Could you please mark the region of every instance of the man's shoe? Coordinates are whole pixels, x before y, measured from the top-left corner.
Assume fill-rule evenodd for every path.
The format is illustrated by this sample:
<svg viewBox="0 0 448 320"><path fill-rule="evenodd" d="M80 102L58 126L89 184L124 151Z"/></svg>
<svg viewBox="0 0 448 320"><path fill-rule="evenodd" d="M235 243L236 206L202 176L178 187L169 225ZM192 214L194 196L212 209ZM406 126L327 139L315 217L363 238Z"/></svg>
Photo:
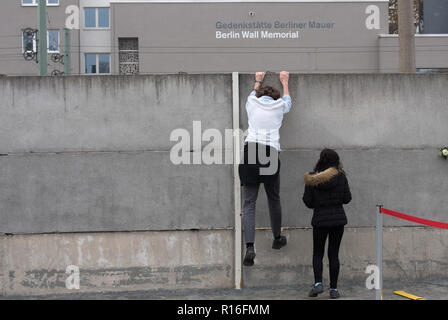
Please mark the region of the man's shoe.
<svg viewBox="0 0 448 320"><path fill-rule="evenodd" d="M316 297L323 292L323 287L322 283L321 283L313 285L309 293L309 297Z"/></svg>
<svg viewBox="0 0 448 320"><path fill-rule="evenodd" d="M337 289L330 289L329 294L330 294L330 298L332 299L336 299L340 297L340 295Z"/></svg>
<svg viewBox="0 0 448 320"><path fill-rule="evenodd" d="M279 249L287 244L287 240L285 236L280 236L280 238L276 239L274 239L272 247L274 249Z"/></svg>
<svg viewBox="0 0 448 320"><path fill-rule="evenodd" d="M244 257L243 264L245 266L253 266L254 264L254 260L255 256L256 256L254 247L252 245L250 248L249 246L246 250L245 259Z"/></svg>

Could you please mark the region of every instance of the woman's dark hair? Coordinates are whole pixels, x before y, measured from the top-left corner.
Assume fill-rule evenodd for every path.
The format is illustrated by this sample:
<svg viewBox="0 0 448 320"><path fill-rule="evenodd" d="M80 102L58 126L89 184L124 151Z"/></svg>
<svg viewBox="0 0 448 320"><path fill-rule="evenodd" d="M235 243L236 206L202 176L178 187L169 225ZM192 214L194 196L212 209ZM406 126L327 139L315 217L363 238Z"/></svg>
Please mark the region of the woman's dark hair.
<svg viewBox="0 0 448 320"><path fill-rule="evenodd" d="M321 151L319 160L318 161L315 166L314 171L315 172L321 172L331 167L336 167L334 168L342 169L342 163L341 165L339 156L335 150L327 148L326 148Z"/></svg>
<svg viewBox="0 0 448 320"><path fill-rule="evenodd" d="M281 97L280 92L279 90L273 87L269 86L265 86L261 88L256 92L256 97L259 98L262 96L269 96L273 98L275 100L279 99Z"/></svg>

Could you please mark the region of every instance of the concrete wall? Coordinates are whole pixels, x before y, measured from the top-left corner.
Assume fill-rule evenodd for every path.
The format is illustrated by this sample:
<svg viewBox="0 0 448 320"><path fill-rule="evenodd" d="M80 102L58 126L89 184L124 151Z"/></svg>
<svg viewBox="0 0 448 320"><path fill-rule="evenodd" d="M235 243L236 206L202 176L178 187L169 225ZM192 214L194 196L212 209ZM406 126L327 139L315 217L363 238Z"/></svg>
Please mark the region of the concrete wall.
<svg viewBox="0 0 448 320"><path fill-rule="evenodd" d="M228 231L211 231L155 232L94 233L82 234L50 234L30 236L25 235L2 237L1 258L8 271L3 275L0 287L5 294L27 294L66 293L67 266L76 264L80 269L80 291L100 291L158 289L171 289L213 287L231 287L233 277L232 266L233 257L232 234Z"/></svg>
<svg viewBox="0 0 448 320"><path fill-rule="evenodd" d="M155 75L151 76L122 77L0 78L0 155L0 288L3 295L65 292L65 268L73 263L81 269L81 290L87 291L206 287L232 287L234 279L233 244L233 169L231 165L172 165L168 152L175 143L169 141L171 130L184 127L191 133L193 120L202 120L202 129L215 128L221 131L232 126L232 92L230 75ZM374 262L374 229L376 204L381 203L391 209L435 220L446 221L443 208L447 207L446 162L437 156L438 148L446 144L448 112L447 75L417 75L378 74L374 75L291 75L290 84L293 108L286 116L281 131L282 155L281 191L285 231L290 244L279 252L270 249L271 239L265 194L261 190L257 207L257 259L255 268L244 270L243 282L246 287L311 281L311 211L301 203L303 173L312 169L323 146L336 147L345 166L353 193L353 201L346 208L349 221L341 250L341 281L356 281L364 287L366 266ZM385 279L443 278L446 268L448 234L442 230L421 227L385 216ZM240 78L240 127L247 128L244 104L253 83L253 75L242 74ZM264 83L279 86L277 75L268 75Z"/></svg>
<svg viewBox="0 0 448 320"><path fill-rule="evenodd" d="M193 120L203 120L203 128L231 129L231 79L230 75L204 76L191 76L113 77L21 78L5 78L0 85L2 121L0 153L9 155L0 158L0 173L5 179L1 182L0 209L3 215L0 232L11 233L154 230L229 227L233 222L232 166L173 165L170 160L170 149L175 143L170 141L171 130L183 127L191 132Z"/></svg>
<svg viewBox="0 0 448 320"><path fill-rule="evenodd" d="M233 288L234 279L233 258L233 230L204 230L198 231L96 233L76 234L72 233L29 235L0 236L0 295L39 295L78 292L130 291L137 290L207 288ZM429 228L384 227L384 281L422 281L446 279L448 244L445 230ZM292 285L312 282L312 230L289 228L283 232L288 238L289 244L281 250L271 250L272 238L269 230L257 230L257 257L254 267L243 269L243 287L259 287L273 285ZM366 276L365 267L375 263L375 228L356 228L346 227L340 253L341 264L339 286L343 290L346 283L364 288ZM66 267L74 264L80 268L80 290L68 290L65 285L67 277ZM324 283L328 283L327 256L324 260Z"/></svg>
<svg viewBox="0 0 448 320"><path fill-rule="evenodd" d="M445 230L421 227L385 227L383 231L383 271L384 283L391 281L425 281L441 279L446 280L448 263L448 237ZM271 250L272 238L270 230L259 230L256 235L256 243L257 255L254 266L250 268L243 268L243 283L245 287L259 287L269 285L293 285L297 283L313 283L312 256L312 229L289 229L282 232L288 237L288 245L280 250ZM338 287L343 289L346 282L364 289L367 275L365 271L367 266L376 263L375 248L375 228L358 228L346 227L344 233L339 254L340 268ZM328 258L325 254L324 259L323 282L325 286L329 284Z"/></svg>

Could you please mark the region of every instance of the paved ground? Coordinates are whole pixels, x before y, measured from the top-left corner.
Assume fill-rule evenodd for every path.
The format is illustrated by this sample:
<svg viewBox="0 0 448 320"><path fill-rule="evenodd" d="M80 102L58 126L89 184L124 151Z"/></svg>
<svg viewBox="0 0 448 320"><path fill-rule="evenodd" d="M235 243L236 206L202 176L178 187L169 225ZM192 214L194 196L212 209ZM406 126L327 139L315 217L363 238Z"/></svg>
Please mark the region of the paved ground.
<svg viewBox="0 0 448 320"><path fill-rule="evenodd" d="M65 299L74 300L78 299L111 300L211 300L309 300L324 300L328 299L328 292L326 291L317 298L308 298L307 294L310 286L284 286L280 287L247 288L242 290L228 289L211 289L177 290L139 291L131 292L111 292L89 293L77 293L60 295L16 297L0 297L0 300L21 299L37 299L54 300ZM385 300L409 300L393 293L393 291L402 290L415 295L423 297L429 300L448 300L448 279L447 281L406 283L384 283L383 295ZM373 300L375 297L375 292L360 286L341 284L340 288L341 296L340 300Z"/></svg>

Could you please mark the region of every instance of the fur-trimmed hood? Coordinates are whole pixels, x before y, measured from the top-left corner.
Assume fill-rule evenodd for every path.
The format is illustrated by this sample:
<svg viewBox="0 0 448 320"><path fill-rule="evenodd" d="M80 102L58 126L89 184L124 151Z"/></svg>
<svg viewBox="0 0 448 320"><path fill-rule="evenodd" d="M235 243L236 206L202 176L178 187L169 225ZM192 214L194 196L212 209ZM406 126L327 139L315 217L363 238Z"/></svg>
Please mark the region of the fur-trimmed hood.
<svg viewBox="0 0 448 320"><path fill-rule="evenodd" d="M304 181L305 185L310 185L308 186L316 187L318 186L326 183L333 179L334 177L343 172L341 171L343 170L332 167L329 168L321 172L315 173L306 173L304 176Z"/></svg>

